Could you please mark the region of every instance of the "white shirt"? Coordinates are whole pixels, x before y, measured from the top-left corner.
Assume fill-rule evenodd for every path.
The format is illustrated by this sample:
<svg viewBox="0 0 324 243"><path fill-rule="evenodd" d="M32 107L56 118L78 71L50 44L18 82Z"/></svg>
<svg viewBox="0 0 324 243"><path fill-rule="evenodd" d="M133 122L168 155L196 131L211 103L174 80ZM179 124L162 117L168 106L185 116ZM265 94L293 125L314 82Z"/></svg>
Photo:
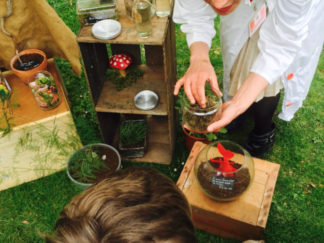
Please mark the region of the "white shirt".
<svg viewBox="0 0 324 243"><path fill-rule="evenodd" d="M317 65L318 59L322 48L324 36L324 0L266 0L269 11L268 17L260 28L260 38L258 42L260 53L254 62L251 71L256 73L263 77L271 84L281 76L284 87L290 89L291 96L284 99L283 110L286 114L279 116L281 119L290 120L301 105L306 96ZM194 42L201 41L211 46L211 42L216 33L214 26L214 20L216 14L209 4L201 0L175 0L173 20L177 23L181 24L181 30L186 34L188 47ZM248 37L248 25L255 13L254 9L249 0L241 2L237 9L229 15L221 17L221 38L223 54L224 70L224 94L227 90L229 81L229 74L235 59ZM310 80L305 80L305 74L299 72L301 58L306 59L313 64L308 66L308 74L312 73ZM294 74L289 87L285 84L288 70ZM264 0L253 0L252 5L256 3L257 7L263 4ZM303 92L297 91L303 88Z"/></svg>

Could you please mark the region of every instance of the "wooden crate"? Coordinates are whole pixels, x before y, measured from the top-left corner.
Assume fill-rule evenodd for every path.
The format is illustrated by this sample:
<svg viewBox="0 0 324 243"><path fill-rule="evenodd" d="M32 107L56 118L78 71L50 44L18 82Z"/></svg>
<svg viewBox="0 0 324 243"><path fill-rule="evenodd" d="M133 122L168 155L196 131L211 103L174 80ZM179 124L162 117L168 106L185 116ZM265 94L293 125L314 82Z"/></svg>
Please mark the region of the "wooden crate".
<svg viewBox="0 0 324 243"><path fill-rule="evenodd" d="M235 201L227 202L218 202L211 199L202 192L195 178L193 166L197 155L206 145L200 142L196 142L193 147L181 174L178 180L177 185L186 196L192 208L192 217L196 227L213 234L227 238L231 238L239 240L246 240L251 239L258 240L262 239L266 225L277 178L280 166L279 164L270 162L256 158L254 158L255 168L255 176L250 188Z"/></svg>
<svg viewBox="0 0 324 243"><path fill-rule="evenodd" d="M85 26L81 28L78 34L77 39L82 55L83 64L98 120L99 128L104 142L117 147L116 140L118 130L118 126L121 120L121 115L141 115L143 119L148 117L149 135L147 152L143 158L127 159L128 160L139 162L150 162L162 164L171 164L175 141L174 101L173 88L176 81L175 29L170 17L166 17L160 18L156 16L152 18L152 36L145 38L138 37L135 27L135 23L129 19L126 15L124 4L124 0L117 0L118 20L122 26L121 34L116 38L109 40L100 40L95 38L91 33L91 26ZM114 86L106 76L106 72L109 67L108 59L109 59L107 48L113 54L124 53L130 54L133 58L133 64L144 71L144 76L140 78L131 86L126 88L121 91L117 91ZM135 107L133 100L136 93L145 89L149 89L157 93L159 97L159 102L156 108L146 111L140 110ZM157 124L164 128L163 134L168 136L160 140L160 128L155 126Z"/></svg>
<svg viewBox="0 0 324 243"><path fill-rule="evenodd" d="M21 81L13 74L9 72L4 73L12 89L11 102L20 106L13 109L10 122L12 125L12 131L8 134L4 136L0 135L0 190L2 190L49 175L65 168L68 158L77 148L81 147L81 143L75 128L60 76L52 58L48 62L48 70L53 76L57 85L61 99L59 106L51 110L46 111L39 108L36 103L30 88ZM0 127L4 129L5 123L1 119Z"/></svg>

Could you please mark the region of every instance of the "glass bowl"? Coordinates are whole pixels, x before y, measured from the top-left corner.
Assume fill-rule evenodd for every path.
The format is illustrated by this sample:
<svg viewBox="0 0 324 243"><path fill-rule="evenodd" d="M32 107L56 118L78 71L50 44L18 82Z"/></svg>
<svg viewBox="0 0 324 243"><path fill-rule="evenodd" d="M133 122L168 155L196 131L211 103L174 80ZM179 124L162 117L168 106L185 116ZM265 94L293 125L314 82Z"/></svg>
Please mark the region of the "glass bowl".
<svg viewBox="0 0 324 243"><path fill-rule="evenodd" d="M199 132L206 131L209 124L220 119L222 102L221 98L213 94L209 94L211 95L206 95L206 108L201 108L196 102L193 106L185 95L182 102L182 120L188 129L194 132Z"/></svg>
<svg viewBox="0 0 324 243"><path fill-rule="evenodd" d="M244 148L237 144L226 140L221 140L210 144L201 150L196 159L194 167L194 172L199 186L206 195L211 198L218 201L230 201L235 199L244 193L248 189L252 182L254 177L254 163L252 157Z"/></svg>

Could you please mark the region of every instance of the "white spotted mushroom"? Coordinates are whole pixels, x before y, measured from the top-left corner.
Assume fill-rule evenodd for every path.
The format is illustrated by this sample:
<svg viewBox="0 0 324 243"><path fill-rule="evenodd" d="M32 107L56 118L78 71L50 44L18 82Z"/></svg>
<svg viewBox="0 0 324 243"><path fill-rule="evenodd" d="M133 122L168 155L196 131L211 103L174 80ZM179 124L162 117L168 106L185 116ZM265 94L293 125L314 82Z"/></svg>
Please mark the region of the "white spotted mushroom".
<svg viewBox="0 0 324 243"><path fill-rule="evenodd" d="M132 59L129 55L125 54L116 54L112 56L109 61L110 66L119 70L121 76L124 77L126 76L126 71L125 69L132 63Z"/></svg>

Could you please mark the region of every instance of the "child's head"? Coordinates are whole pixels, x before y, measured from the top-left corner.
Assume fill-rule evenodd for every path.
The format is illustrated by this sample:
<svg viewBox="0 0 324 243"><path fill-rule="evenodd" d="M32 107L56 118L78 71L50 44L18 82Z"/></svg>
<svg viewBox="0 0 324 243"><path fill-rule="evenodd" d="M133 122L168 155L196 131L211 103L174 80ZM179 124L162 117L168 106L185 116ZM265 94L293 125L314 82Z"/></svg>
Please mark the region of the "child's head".
<svg viewBox="0 0 324 243"><path fill-rule="evenodd" d="M151 242L162 243L187 243L196 242L189 205L186 199L182 193L171 180L154 169L150 168L136 167L121 170L113 174L108 178L89 188L79 195L74 198L63 210L60 217L56 223L56 236L52 239L45 239L49 243L55 243L59 242L70 243L80 242L85 243L107 242L112 243L146 243Z"/></svg>

